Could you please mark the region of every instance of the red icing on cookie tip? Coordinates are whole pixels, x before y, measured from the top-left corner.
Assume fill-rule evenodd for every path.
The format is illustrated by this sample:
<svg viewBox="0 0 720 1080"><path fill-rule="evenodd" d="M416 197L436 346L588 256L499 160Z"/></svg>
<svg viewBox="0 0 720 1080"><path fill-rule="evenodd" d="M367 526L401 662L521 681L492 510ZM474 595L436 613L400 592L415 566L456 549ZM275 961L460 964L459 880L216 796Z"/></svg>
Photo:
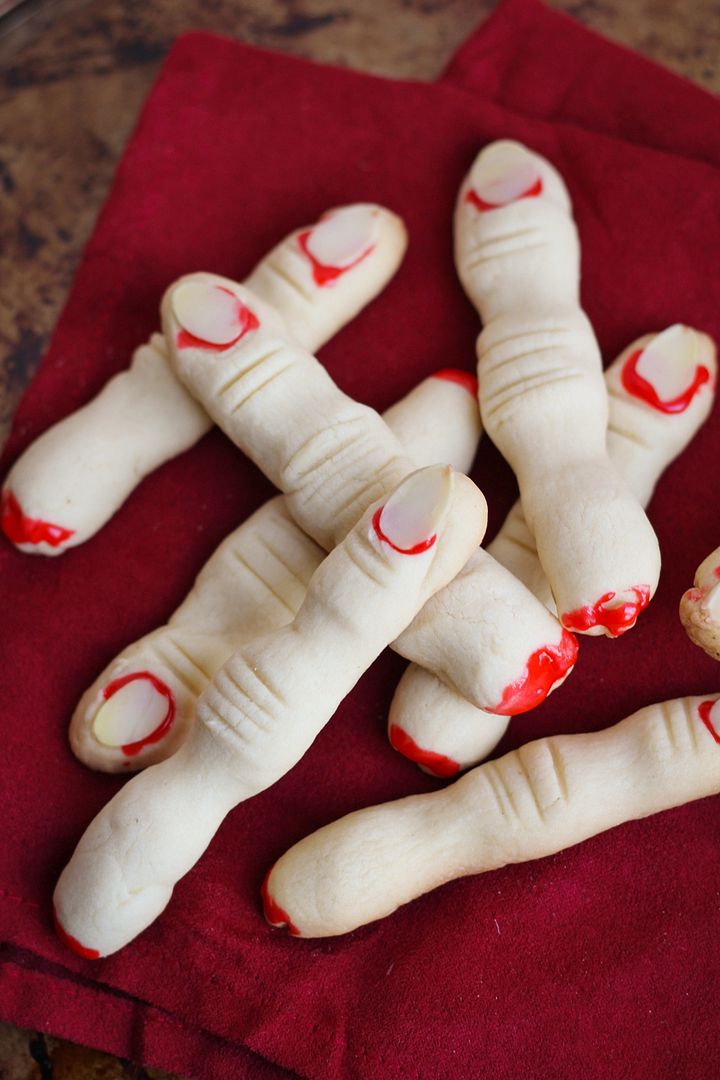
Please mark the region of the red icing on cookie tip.
<svg viewBox="0 0 720 1080"><path fill-rule="evenodd" d="M484 212L496 209L509 204L505 203L494 204L485 201L476 193L474 189L470 189L466 194L465 201L474 206L479 212ZM543 189L542 178L538 177L536 181L526 190L508 202L516 202L522 199L536 197L542 193Z"/></svg>
<svg viewBox="0 0 720 1080"><path fill-rule="evenodd" d="M303 254L310 262L315 283L321 288L332 284L345 273L355 267L369 255L375 249L375 244L371 244L351 262L343 267L338 267L326 265L319 262L309 249L308 242L313 230L309 229L298 234L298 244Z"/></svg>
<svg viewBox="0 0 720 1080"><path fill-rule="evenodd" d="M122 746L121 750L128 757L136 756L146 745L157 743L167 734L171 727L175 716L175 702L173 694L167 685L156 676L149 672L145 671L126 675L110 682L103 690L103 698L107 700L128 683L143 679L149 681L157 692L166 698L168 702L167 712L160 724L144 738Z"/></svg>
<svg viewBox="0 0 720 1080"><path fill-rule="evenodd" d="M605 607L615 598L616 592L608 592L594 604L564 614L561 619L562 623L566 628L582 633L595 626L603 626L608 632L609 636L614 637L620 636L632 628L641 612L648 606L650 599L650 586L642 585L627 591L635 593L635 600L629 600L612 607Z"/></svg>
<svg viewBox="0 0 720 1080"><path fill-rule="evenodd" d="M563 629L560 644L553 646L544 646L534 652L530 657L522 677L505 688L500 703L490 711L506 716L516 716L533 709L544 701L556 683L567 675L576 662L578 647L577 639L568 630Z"/></svg>
<svg viewBox="0 0 720 1080"><path fill-rule="evenodd" d="M77 955L85 959L98 959L102 956L99 951L82 945L78 940L68 933L63 928L53 906L53 922L56 933L60 940L73 952Z"/></svg>
<svg viewBox="0 0 720 1080"><path fill-rule="evenodd" d="M446 778L454 776L460 771L460 765L451 758L443 754L422 748L415 741L403 728L396 724L391 724L389 730L389 739L394 749L410 760L421 766L434 775L440 778Z"/></svg>
<svg viewBox="0 0 720 1080"><path fill-rule="evenodd" d="M654 386L639 374L636 367L645 350L641 349L632 353L628 358L622 368L621 379L623 386L628 393L644 401L649 405L659 411L671 414L675 414L683 412L687 409L702 386L710 380L710 371L702 365L697 365L693 379L682 393L669 401L663 401L659 396Z"/></svg>
<svg viewBox="0 0 720 1080"><path fill-rule="evenodd" d="M720 578L720 566L717 566L714 570L713 572L716 577Z"/></svg>
<svg viewBox="0 0 720 1080"><path fill-rule="evenodd" d="M434 534L430 537L421 541L410 549L403 549L394 544L383 532L380 524L381 516L385 506L381 506L374 514L372 520L372 526L376 534L381 541L386 543L394 550L405 555L415 555L420 554L426 551L434 545L437 539L437 534Z"/></svg>
<svg viewBox="0 0 720 1080"><path fill-rule="evenodd" d="M458 369L451 368L449 369L443 369L433 374L433 378L439 379L456 383L463 387L475 399L478 393L478 380L476 376L469 372Z"/></svg>
<svg viewBox="0 0 720 1080"><path fill-rule="evenodd" d="M220 344L208 342L183 329L178 332L176 342L178 348L185 348L190 347L201 348L206 351L223 352L233 347L248 333L258 328L260 324L258 317L229 289L219 285L215 288L236 300L237 304L238 323L240 327L240 332L234 339L227 343Z"/></svg>
<svg viewBox="0 0 720 1080"><path fill-rule="evenodd" d="M7 489L2 492L0 503L1 509L0 522L4 533L14 544L38 544L43 542L52 547L58 547L75 534L75 530L70 529L38 519L34 519L25 515L17 499L11 490Z"/></svg>
<svg viewBox="0 0 720 1080"><path fill-rule="evenodd" d="M720 735L713 725L711 717L712 710L717 703L716 699L701 703L698 707L698 713L702 721L716 742L720 745Z"/></svg>
<svg viewBox="0 0 720 1080"><path fill-rule="evenodd" d="M264 914L265 919L272 925L279 928L286 926L289 932L293 936L300 936L300 931L291 921L286 912L281 908L270 894L268 886L269 878L274 868L273 864L267 873L261 887L261 896Z"/></svg>

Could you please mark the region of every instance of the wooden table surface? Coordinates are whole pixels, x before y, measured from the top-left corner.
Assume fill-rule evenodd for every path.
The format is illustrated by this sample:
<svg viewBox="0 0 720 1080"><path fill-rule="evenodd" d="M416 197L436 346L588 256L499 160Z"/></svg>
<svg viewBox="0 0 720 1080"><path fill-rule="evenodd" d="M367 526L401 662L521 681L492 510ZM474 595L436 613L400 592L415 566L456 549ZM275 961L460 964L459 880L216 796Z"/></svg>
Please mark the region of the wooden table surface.
<svg viewBox="0 0 720 1080"><path fill-rule="evenodd" d="M433 80L452 54L494 6L494 0L228 0L27 0L0 22L0 446L20 395L36 368L142 102L173 39L188 28L203 28L276 50L383 75ZM720 5L714 0L551 0L551 4L591 27L711 89L720 91ZM0 1023L0 1080L113 1080L120 1077L155 1078L166 1074Z"/></svg>

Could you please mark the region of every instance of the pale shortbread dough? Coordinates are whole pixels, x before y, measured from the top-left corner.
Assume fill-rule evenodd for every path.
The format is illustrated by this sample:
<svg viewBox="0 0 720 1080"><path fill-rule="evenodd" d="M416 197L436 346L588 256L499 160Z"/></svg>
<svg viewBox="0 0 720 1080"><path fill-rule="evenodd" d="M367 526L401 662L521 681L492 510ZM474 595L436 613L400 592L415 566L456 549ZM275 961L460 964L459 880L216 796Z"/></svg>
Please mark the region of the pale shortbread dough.
<svg viewBox="0 0 720 1080"><path fill-rule="evenodd" d="M167 623L126 648L109 664L82 697L70 722L70 742L77 757L92 768L112 772L129 772L170 757L184 741L195 716L197 698L213 675L239 645L290 622L301 604L308 582L326 553L294 523L281 495L264 505L224 541L202 569L190 593ZM444 370L426 379L386 412L385 419L416 466L447 462L460 472L469 472L480 435L479 412L471 378L460 372Z"/></svg>
<svg viewBox="0 0 720 1080"><path fill-rule="evenodd" d="M117 374L92 401L45 432L16 460L3 485L3 529L21 551L54 556L87 540L104 525L147 474L193 445L213 425L208 415L177 380L168 364L162 337L156 334L134 354L130 368ZM373 204L356 204L329 211L316 225L295 231L265 257L246 280L247 285L282 317L289 333L306 348L316 351L381 291L399 267L406 248L406 232L399 217Z"/></svg>
<svg viewBox="0 0 720 1080"><path fill-rule="evenodd" d="M709 337L688 327L675 324L659 334L643 336L627 348L604 373L609 395L608 455L644 508L650 502L656 483L667 466L683 451L710 414L715 395L717 364L714 344ZM478 710L428 672L411 664L399 683L389 713L389 737L396 748L435 775L451 776L478 763L492 751L507 727L508 719ZM517 502L487 550L554 612L553 596L536 554L533 538L524 520L521 504ZM705 633L710 622L691 590L683 602L683 608ZM720 550L712 560L706 584L712 587L720 609ZM720 610L715 623L716 647L720 660ZM669 400L672 408L662 407Z"/></svg>
<svg viewBox="0 0 720 1080"><path fill-rule="evenodd" d="M346 396L337 388L324 368L307 352L292 342L273 312L241 285L217 276L198 274L183 278L168 289L162 304L163 329L177 373L215 420L286 495L288 508L299 525L327 550L340 540L371 501L379 498L412 467L400 444L377 413ZM575 641L527 590L481 549L456 581L422 612L394 646L403 656L428 668L478 707L513 712L517 686L528 670L528 659L540 651L551 654L561 678L574 662ZM221 337L223 353L216 351Z"/></svg>
<svg viewBox="0 0 720 1080"><path fill-rule="evenodd" d="M483 537L487 506L473 482L445 466L433 466L410 475L380 505L373 505L313 574L303 602L291 623L241 646L222 667L198 700L197 719L186 742L174 756L132 778L91 823L57 884L54 900L61 936L81 950L105 956L126 944L158 916L169 900L174 884L196 863L231 807L272 785L299 760L363 672L433 593L451 580Z"/></svg>
<svg viewBox="0 0 720 1080"><path fill-rule="evenodd" d="M461 282L485 324L477 344L481 412L484 428L513 467L518 479L523 510L564 626L579 633L617 635L629 630L654 593L661 565L656 537L640 505L609 460L606 448L607 400L600 355L591 326L579 305L579 244L566 187L556 170L543 158L517 143L504 141L484 147L460 188L455 217L455 258Z"/></svg>
<svg viewBox="0 0 720 1080"><path fill-rule="evenodd" d="M305 937L340 935L393 912L397 907L453 879L550 855L622 823L720 792L720 700L714 695L674 700L644 708L615 726L599 732L545 737L477 768L444 789L361 810L328 825L296 844L274 865L264 887L265 915L274 925L287 924L293 933Z"/></svg>

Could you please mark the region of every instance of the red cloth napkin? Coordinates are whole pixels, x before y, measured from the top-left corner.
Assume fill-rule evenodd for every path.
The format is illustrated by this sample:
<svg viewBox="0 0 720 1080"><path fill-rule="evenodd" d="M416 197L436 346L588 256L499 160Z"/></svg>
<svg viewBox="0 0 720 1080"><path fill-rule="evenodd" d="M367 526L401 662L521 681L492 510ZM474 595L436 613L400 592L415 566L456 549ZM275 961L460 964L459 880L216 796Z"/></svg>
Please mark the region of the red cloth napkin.
<svg viewBox="0 0 720 1080"><path fill-rule="evenodd" d="M523 116L561 121L620 139L720 165L720 101L684 79L621 46L592 33L563 13L551 11L537 0L504 0L474 35L456 52L442 78Z"/></svg>
<svg viewBox="0 0 720 1080"><path fill-rule="evenodd" d="M450 884L378 923L339 939L301 942L267 929L257 895L266 868L295 840L353 808L437 786L386 746L384 718L402 662L388 652L366 675L299 766L277 786L233 812L198 866L180 883L163 917L131 945L106 961L85 962L68 953L51 932L51 889L83 829L122 781L90 773L71 756L66 741L67 720L83 689L120 648L168 617L219 540L271 493L268 485L217 431L147 480L97 538L56 560L22 556L5 543L0 548L3 773L0 801L6 837L0 853L0 1016L188 1075L214 1077L396 1078L716 1076L720 1044L715 996L720 955L717 886L718 800L710 799L614 830L555 857ZM720 242L720 174L698 140L673 144L657 117L685 116L684 135L718 116L714 100L526 0L510 0L464 50L441 85L389 81L274 56L202 33L177 42L146 104L43 364L18 413L5 466L43 429L91 397L155 326L161 291L180 272L201 268L241 277L281 235L335 203L374 199L404 214L412 240L406 263L386 293L322 352L329 370L345 390L381 409L439 366L471 366L477 322L454 277L450 225L457 187L480 145L503 135L521 139L551 159L567 179L583 241L583 298L608 359L639 333L684 320L720 338L720 316L713 285ZM577 672L541 709L514 722L504 748L552 731L598 730L650 701L717 688L718 668L687 642L675 608L699 561L719 541L716 478L720 441L717 412L686 455L668 471L650 508L666 561L659 593L637 628L622 641L583 640ZM495 529L515 495L510 471L487 445L474 474L490 500ZM600 117L593 84L607 62L628 75L605 83ZM626 92L633 69L642 85L637 132ZM562 61L582 48L585 59L570 78Z"/></svg>

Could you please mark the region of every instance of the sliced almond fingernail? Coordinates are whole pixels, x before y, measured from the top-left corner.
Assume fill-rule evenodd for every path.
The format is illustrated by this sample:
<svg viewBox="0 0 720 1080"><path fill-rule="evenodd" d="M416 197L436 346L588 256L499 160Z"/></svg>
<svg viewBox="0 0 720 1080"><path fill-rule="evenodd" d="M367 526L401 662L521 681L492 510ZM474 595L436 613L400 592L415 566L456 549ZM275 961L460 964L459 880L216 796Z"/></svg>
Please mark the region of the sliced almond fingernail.
<svg viewBox="0 0 720 1080"><path fill-rule="evenodd" d="M359 205L340 209L324 217L317 225L298 236L299 246L312 265L315 282L320 286L329 285L368 256L374 248L377 237L378 219L377 210L372 206Z"/></svg>
<svg viewBox="0 0 720 1080"><path fill-rule="evenodd" d="M93 735L102 745L112 748L120 748L126 756L134 756L146 745L157 742L167 734L174 718L175 706L172 693L165 683L149 672L140 672L121 677L108 684L103 692L104 702L96 713L92 726Z"/></svg>
<svg viewBox="0 0 720 1080"><path fill-rule="evenodd" d="M178 285L172 294L172 309L182 328L201 344L228 346L240 339L244 334L258 325L257 318L235 293L223 286L206 282L191 282Z"/></svg>
<svg viewBox="0 0 720 1080"><path fill-rule="evenodd" d="M395 490L383 507L376 511L372 524L378 538L400 553L410 555L419 554L429 549L436 541L438 531L445 517L451 499L454 480L452 469L448 466L432 466L412 474Z"/></svg>
<svg viewBox="0 0 720 1080"><path fill-rule="evenodd" d="M360 205L340 209L324 218L311 230L308 241L308 246L315 258L326 266L347 267L363 256L376 239L377 229L377 213L372 207Z"/></svg>
<svg viewBox="0 0 720 1080"><path fill-rule="evenodd" d="M679 413L686 410L702 386L710 381L710 370L699 362L698 336L693 329L679 324L675 324L656 336L644 349L633 352L624 364L622 371L622 383L628 393L643 400L652 407L666 413Z"/></svg>
<svg viewBox="0 0 720 1080"><path fill-rule="evenodd" d="M495 209L519 200L540 195L543 189L542 179L535 160L524 147L512 142L503 142L492 146L479 156L470 174L471 187L465 199L481 211Z"/></svg>

